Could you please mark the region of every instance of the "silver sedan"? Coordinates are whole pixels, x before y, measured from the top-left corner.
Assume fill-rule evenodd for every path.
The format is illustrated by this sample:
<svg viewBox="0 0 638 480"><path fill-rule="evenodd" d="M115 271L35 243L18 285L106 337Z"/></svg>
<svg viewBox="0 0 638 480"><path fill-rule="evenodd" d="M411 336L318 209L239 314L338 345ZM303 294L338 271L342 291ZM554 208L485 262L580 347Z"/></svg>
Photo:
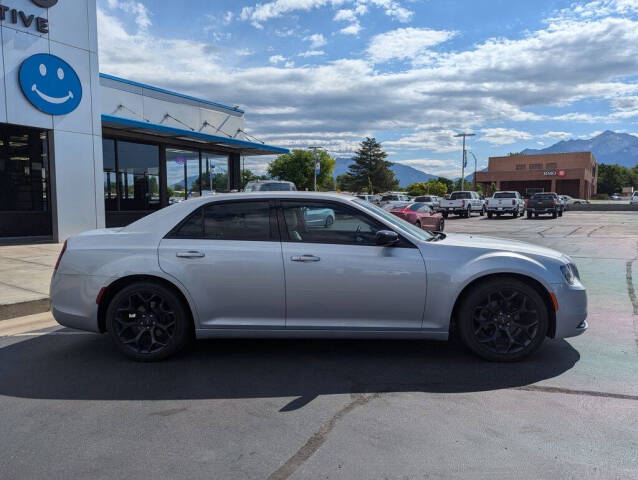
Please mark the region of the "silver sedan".
<svg viewBox="0 0 638 480"><path fill-rule="evenodd" d="M132 359L146 361L163 359L185 347L191 338L244 337L448 339L451 333L458 335L468 348L488 361L517 361L537 350L546 337L561 338L579 335L587 329L586 293L572 259L558 252L529 244L467 235L432 233L416 227L365 201L343 195L300 192L276 192L221 195L182 202L157 212L126 227L91 231L68 239L51 280L52 313L59 323L72 328L109 334L118 348Z"/></svg>

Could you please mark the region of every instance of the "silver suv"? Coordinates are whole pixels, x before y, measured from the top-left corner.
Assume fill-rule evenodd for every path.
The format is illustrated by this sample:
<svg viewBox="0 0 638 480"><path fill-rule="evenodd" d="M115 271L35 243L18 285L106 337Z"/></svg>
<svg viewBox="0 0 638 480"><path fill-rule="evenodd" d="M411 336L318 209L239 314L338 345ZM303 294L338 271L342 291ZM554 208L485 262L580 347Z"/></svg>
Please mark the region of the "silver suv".
<svg viewBox="0 0 638 480"><path fill-rule="evenodd" d="M278 191L297 191L295 184L291 182L285 181L275 181L268 180L264 181L251 181L246 184L245 188L245 192L255 192Z"/></svg>

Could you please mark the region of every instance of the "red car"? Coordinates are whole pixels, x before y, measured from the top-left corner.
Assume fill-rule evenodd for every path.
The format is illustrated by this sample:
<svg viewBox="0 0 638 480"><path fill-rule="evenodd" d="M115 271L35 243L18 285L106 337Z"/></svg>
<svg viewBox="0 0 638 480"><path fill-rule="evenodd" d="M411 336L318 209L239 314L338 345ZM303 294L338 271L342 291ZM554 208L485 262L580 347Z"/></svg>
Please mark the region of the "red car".
<svg viewBox="0 0 638 480"><path fill-rule="evenodd" d="M435 213L426 203L413 203L408 205L399 207L389 212L425 230L436 231L442 232L444 229L445 221L443 217L440 213Z"/></svg>

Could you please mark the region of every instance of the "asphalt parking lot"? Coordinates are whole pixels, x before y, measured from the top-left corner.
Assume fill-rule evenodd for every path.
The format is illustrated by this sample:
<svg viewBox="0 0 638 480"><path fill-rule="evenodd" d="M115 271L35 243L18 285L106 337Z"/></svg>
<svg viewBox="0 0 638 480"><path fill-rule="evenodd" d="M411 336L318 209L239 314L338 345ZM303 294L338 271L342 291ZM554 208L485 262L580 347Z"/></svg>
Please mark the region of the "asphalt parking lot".
<svg viewBox="0 0 638 480"><path fill-rule="evenodd" d="M47 313L36 318L0 322L0 462L2 478L241 478L304 479L567 478L638 478L638 214L629 212L567 212L563 218L518 219L477 217L446 220L446 231L512 238L558 249L574 257L590 296L589 332L573 339L548 342L531 360L516 364L484 363L453 343L398 341L265 341L231 340L199 342L192 352L161 364L135 364L121 357L107 338L54 328Z"/></svg>

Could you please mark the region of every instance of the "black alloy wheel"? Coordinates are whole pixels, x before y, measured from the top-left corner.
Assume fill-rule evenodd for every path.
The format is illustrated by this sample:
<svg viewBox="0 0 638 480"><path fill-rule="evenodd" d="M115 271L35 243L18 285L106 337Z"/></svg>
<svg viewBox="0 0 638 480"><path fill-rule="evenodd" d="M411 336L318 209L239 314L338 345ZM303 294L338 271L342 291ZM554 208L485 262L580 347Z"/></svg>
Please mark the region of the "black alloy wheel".
<svg viewBox="0 0 638 480"><path fill-rule="evenodd" d="M501 278L493 280L489 280L469 293L463 302L458 320L459 331L466 346L481 357L491 361L517 361L529 355L539 348L547 334L549 317L546 305L536 290L520 280L513 278Z"/></svg>
<svg viewBox="0 0 638 480"><path fill-rule="evenodd" d="M161 360L184 348L191 337L191 325L182 301L170 290L158 284L145 282L133 284L123 289L114 296L110 303L106 314L107 328L116 346L128 357L140 361L154 361Z"/></svg>

